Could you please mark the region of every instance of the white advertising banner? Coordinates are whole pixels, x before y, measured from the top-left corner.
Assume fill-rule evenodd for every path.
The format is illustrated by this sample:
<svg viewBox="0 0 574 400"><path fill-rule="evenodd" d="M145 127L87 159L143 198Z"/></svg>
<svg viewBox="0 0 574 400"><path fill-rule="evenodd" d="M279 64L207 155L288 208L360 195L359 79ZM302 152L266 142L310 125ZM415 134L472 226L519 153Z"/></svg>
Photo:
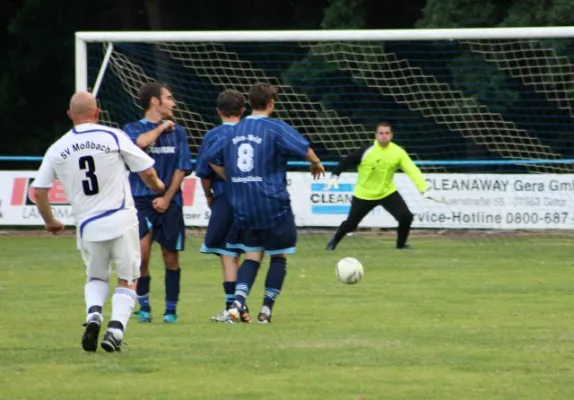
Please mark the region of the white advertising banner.
<svg viewBox="0 0 574 400"><path fill-rule="evenodd" d="M395 179L398 189L414 215L413 228L503 229L574 229L574 174L424 174L429 186L443 203L439 203L423 198L405 175L397 174ZM324 191L326 180L313 181L309 173L294 172L287 175L297 225L315 227L337 226L347 217L356 177L355 173L342 174L339 180L339 188ZM42 222L34 202L34 194L30 186L36 171L0 171L0 225L26 225L41 226ZM198 178L188 177L185 181L183 193L185 222L187 226L207 226L210 214ZM50 199L53 205L54 214L66 224L72 224L70 208L61 184L56 183L50 192ZM395 227L397 222L381 207L377 207L361 223L361 227Z"/></svg>
<svg viewBox="0 0 574 400"><path fill-rule="evenodd" d="M399 192L405 200L414 216L413 228L498 229L574 229L574 174L424 174L428 184L442 203L424 199L405 174L396 174L395 181ZM293 207L298 219L299 225L314 226L338 226L346 217L350 208L350 202L357 177L357 173L347 173L340 176L338 189L324 190L325 182L311 182L311 178L304 174L289 174L292 183ZM380 207L376 207L363 221L359 226L366 227L393 227L397 225L394 219Z"/></svg>

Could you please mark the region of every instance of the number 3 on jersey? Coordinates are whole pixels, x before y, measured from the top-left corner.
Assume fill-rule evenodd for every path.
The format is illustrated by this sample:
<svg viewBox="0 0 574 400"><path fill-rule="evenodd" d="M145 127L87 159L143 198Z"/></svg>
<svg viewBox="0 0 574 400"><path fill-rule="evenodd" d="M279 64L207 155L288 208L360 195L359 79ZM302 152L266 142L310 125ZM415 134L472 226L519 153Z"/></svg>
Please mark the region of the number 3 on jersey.
<svg viewBox="0 0 574 400"><path fill-rule="evenodd" d="M97 177L95 174L96 170L94 160L92 156L84 156L79 159L79 166L80 170L86 170L85 174L87 179L82 180L82 185L84 194L88 196L94 195L99 192L99 187Z"/></svg>
<svg viewBox="0 0 574 400"><path fill-rule="evenodd" d="M238 147L237 162L237 166L241 172L247 172L251 171L254 167L254 149L252 145L248 143L243 143Z"/></svg>

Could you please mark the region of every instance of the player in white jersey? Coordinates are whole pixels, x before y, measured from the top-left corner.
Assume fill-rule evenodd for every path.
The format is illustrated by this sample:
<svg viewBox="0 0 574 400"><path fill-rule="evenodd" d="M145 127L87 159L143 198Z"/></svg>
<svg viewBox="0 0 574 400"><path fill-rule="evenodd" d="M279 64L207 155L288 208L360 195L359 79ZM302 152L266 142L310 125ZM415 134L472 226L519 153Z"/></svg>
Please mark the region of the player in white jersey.
<svg viewBox="0 0 574 400"><path fill-rule="evenodd" d="M118 280L118 285L112 298L112 315L100 347L109 352L120 351L124 331L137 299L135 290L139 274L140 254L138 222L127 174L128 170L139 173L146 184L157 193L165 192L165 187L155 172L153 159L135 145L123 131L98 124L99 112L95 98L89 92L77 92L71 99L68 115L73 122L73 129L66 133L49 148L45 155L34 183L36 203L48 231L57 234L64 228L64 224L53 216L48 196L48 192L56 179L61 181L72 208L72 213L77 230L77 243L86 267L87 279L85 286L85 297L87 312L85 331L82 338L82 346L85 351L95 351L102 322L102 309L108 294L112 261L115 266Z"/></svg>

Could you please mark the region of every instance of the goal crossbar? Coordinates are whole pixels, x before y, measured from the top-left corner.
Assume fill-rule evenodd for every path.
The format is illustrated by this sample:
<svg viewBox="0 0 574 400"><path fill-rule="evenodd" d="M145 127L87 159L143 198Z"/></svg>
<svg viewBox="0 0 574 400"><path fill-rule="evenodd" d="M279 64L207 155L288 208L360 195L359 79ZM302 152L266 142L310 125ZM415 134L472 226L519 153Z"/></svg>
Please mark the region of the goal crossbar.
<svg viewBox="0 0 574 400"><path fill-rule="evenodd" d="M461 40L484 39L532 39L570 37L574 36L574 27L526 27L504 28L471 28L387 30L287 30L275 31L271 30L249 31L150 31L76 32L76 38L85 42L175 42L179 41L198 42L211 41L215 42L286 41L395 41L422 40Z"/></svg>
<svg viewBox="0 0 574 400"><path fill-rule="evenodd" d="M316 42L337 41L406 41L411 40L422 41L445 40L502 39L533 39L574 37L574 27L562 26L564 27L524 27L502 28L470 28L436 29L384 30L289 30L275 31L271 30L251 31L100 31L81 31L75 33L75 75L76 91L87 90L88 84L87 43L94 42L111 43L120 42L251 42L312 41Z"/></svg>

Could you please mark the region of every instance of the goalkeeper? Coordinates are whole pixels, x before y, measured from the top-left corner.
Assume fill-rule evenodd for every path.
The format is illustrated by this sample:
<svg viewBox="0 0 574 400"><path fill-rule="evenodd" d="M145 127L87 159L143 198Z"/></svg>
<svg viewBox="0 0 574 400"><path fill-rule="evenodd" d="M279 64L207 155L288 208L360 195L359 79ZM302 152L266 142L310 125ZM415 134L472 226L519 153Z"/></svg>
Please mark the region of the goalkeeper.
<svg viewBox="0 0 574 400"><path fill-rule="evenodd" d="M386 122L382 122L377 125L375 136L376 140L362 147L341 160L332 173L325 190L338 187L338 177L342 172L351 167L358 166L358 179L355 185L350 211L346 220L342 222L337 231L326 247L328 251L333 250L347 233L354 231L365 216L376 207L380 205L398 221L397 240L396 245L397 249L410 249L407 241L413 219L413 215L397 189L393 179L395 171L399 168L409 177L424 197L433 200L421 171L417 167L403 148L392 142L393 135L390 124Z"/></svg>

